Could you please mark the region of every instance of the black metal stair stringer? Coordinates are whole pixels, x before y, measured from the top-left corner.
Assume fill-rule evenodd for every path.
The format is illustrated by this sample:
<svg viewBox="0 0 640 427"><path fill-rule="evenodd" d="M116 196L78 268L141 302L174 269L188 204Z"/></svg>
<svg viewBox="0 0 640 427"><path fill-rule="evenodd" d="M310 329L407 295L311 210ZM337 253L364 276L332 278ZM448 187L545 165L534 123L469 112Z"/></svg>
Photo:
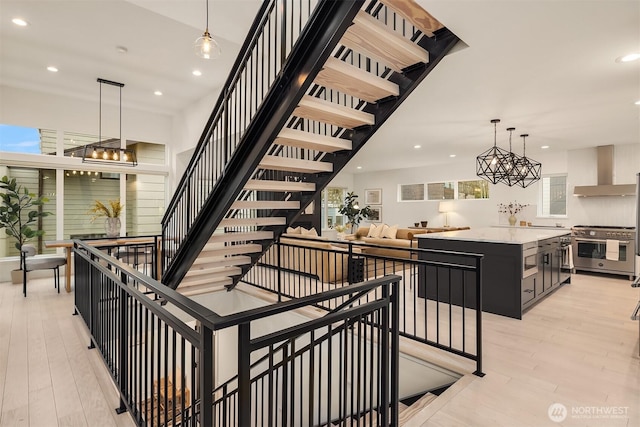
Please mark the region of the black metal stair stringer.
<svg viewBox="0 0 640 427"><path fill-rule="evenodd" d="M345 2L325 0L320 2L289 56L279 75L253 119L221 177L203 206L175 256L163 275L163 283L175 289L186 274L257 167L266 152L300 101L365 1L359 0Z"/></svg>
<svg viewBox="0 0 640 427"><path fill-rule="evenodd" d="M363 126L350 131L346 135L352 142L353 149L348 152L339 152L325 155L322 160L333 164L333 173L307 174L308 182L316 183L316 189L314 193L292 193L288 200L300 200L300 211L294 212L285 210L272 212L272 216L285 217L287 225L293 223L311 202L335 177L396 110L451 50L458 43L459 38L446 28L439 30L431 38L425 37L417 44L429 51L430 57L429 63L422 66L414 67L400 74L394 72L389 79L400 86L400 95L375 104L367 104L363 110L375 115L375 125L369 126ZM229 290L233 289L242 278L260 258L262 254L251 254L252 264L242 266L242 275L234 278L233 284L226 286ZM274 231L276 238L285 230L287 226L274 226L269 229ZM274 241L262 243L264 253Z"/></svg>

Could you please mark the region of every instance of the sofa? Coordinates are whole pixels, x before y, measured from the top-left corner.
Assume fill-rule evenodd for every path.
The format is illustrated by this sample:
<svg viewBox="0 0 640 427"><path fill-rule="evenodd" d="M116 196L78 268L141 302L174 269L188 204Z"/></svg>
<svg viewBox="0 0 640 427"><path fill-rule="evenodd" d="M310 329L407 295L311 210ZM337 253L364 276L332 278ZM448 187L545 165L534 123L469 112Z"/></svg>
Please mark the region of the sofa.
<svg viewBox="0 0 640 427"><path fill-rule="evenodd" d="M331 283L347 281L348 273L348 248L336 246L323 237L311 234L294 233L282 234L280 240L280 264L281 268L304 273L312 277L317 277L320 282ZM266 252L263 262L274 265L277 263L277 250L275 244ZM356 247L353 252L360 252Z"/></svg>
<svg viewBox="0 0 640 427"><path fill-rule="evenodd" d="M345 236L345 240L354 241L361 241L366 244L377 245L381 247L371 247L367 246L363 247L363 252L367 254L398 258L408 258L417 259L416 253L412 254L407 249L417 248L417 242L414 238L416 235L430 233L448 231L469 229L469 227L445 228L397 228L395 234L395 238L387 237L367 237L370 233L370 226L359 227L355 234Z"/></svg>

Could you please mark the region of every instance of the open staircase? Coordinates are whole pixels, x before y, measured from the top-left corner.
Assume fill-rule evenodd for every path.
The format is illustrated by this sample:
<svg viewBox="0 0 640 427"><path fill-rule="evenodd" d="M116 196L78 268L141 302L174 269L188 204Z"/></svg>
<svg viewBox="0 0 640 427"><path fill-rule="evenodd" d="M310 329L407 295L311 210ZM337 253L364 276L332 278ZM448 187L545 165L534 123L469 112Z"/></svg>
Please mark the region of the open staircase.
<svg viewBox="0 0 640 427"><path fill-rule="evenodd" d="M320 1L308 6L297 0L273 0L264 2L204 131L195 152L163 219L163 283L186 295L208 292L224 287L231 289L279 236L301 213L458 41L457 37L412 0Z"/></svg>

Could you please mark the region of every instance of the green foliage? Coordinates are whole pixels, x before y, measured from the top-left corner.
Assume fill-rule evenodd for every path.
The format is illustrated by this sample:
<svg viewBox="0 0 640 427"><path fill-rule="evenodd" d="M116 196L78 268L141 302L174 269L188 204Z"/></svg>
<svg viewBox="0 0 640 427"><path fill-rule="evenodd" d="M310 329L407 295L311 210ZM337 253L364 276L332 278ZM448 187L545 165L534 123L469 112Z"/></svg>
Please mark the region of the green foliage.
<svg viewBox="0 0 640 427"><path fill-rule="evenodd" d="M0 195L2 202L0 206L0 227L4 228L7 235L11 236L16 239L15 247L19 250L28 240L45 235L44 231L32 228L37 222L39 218L51 215L51 213L43 211L41 206L49 200L45 197L37 196L22 186L17 184L16 180L3 176L0 182L0 189L4 190Z"/></svg>
<svg viewBox="0 0 640 427"><path fill-rule="evenodd" d="M368 206L360 209L357 202L358 195L353 192L349 192L345 198L344 203L340 205L339 213L347 217L349 225L350 223L354 229L358 229L357 228L360 222L364 219L368 219L372 214L372 209Z"/></svg>

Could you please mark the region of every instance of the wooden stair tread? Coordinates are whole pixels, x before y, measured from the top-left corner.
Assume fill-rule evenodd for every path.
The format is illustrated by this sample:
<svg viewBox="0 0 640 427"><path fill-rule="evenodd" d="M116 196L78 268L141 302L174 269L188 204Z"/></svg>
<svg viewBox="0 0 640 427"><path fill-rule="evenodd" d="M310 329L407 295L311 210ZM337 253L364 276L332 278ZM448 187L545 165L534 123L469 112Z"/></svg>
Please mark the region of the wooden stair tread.
<svg viewBox="0 0 640 427"><path fill-rule="evenodd" d="M220 257L226 255L243 255L247 254L252 253L262 252L262 245L258 244L242 244L238 245L232 245L216 248L208 248L206 244L201 254L204 253L205 256L214 257Z"/></svg>
<svg viewBox="0 0 640 427"><path fill-rule="evenodd" d="M399 425L402 425L406 423L414 416L419 412L430 404L434 400L438 397L437 395L427 392L411 406L400 412L399 417Z"/></svg>
<svg viewBox="0 0 640 427"><path fill-rule="evenodd" d="M374 103L383 98L399 95L399 89L398 85L394 83L376 76L355 66L346 63L334 57L330 57L327 61L322 69L317 76L314 82L320 85L340 91L371 103Z"/></svg>
<svg viewBox="0 0 640 427"><path fill-rule="evenodd" d="M256 227L265 226L282 225L286 225L286 218L282 217L259 217L257 218L231 218L223 219L220 224L220 227Z"/></svg>
<svg viewBox="0 0 640 427"><path fill-rule="evenodd" d="M278 181L272 180L249 180L243 189L248 190L267 191L282 192L301 192L306 191L311 192L315 191L315 183L311 182Z"/></svg>
<svg viewBox="0 0 640 427"><path fill-rule="evenodd" d="M191 268L186 274L185 278L197 277L205 275L210 278L219 277L227 277L234 276L242 274L242 269L239 267L231 267L223 266L225 267L203 268Z"/></svg>
<svg viewBox="0 0 640 427"><path fill-rule="evenodd" d="M211 277L212 278L199 276L188 277L184 277L179 286L178 289L185 289L192 286L203 285L207 284L212 285L224 286L233 280L229 277L225 276Z"/></svg>
<svg viewBox="0 0 640 427"><path fill-rule="evenodd" d="M295 172L312 173L333 172L333 164L328 162L317 161L275 156L269 155L265 155L258 166L263 169Z"/></svg>
<svg viewBox="0 0 640 427"><path fill-rule="evenodd" d="M215 234L209 238L208 243L212 243L245 241L260 240L273 239L274 236L272 231L251 231L249 232L230 232Z"/></svg>
<svg viewBox="0 0 640 427"><path fill-rule="evenodd" d="M196 284L184 287L180 286L177 289L177 293L178 292L185 296L193 296L206 293L217 292L224 290L226 290L226 286L231 285L233 281L229 278L225 279L218 282L210 283Z"/></svg>
<svg viewBox="0 0 640 427"><path fill-rule="evenodd" d="M344 46L373 58L383 63L396 72L400 72L408 66L420 63L428 63L428 52L409 40L403 37L364 11L360 11L354 20L354 25L350 26L340 41Z"/></svg>
<svg viewBox="0 0 640 427"><path fill-rule="evenodd" d="M341 127L351 129L365 125L371 125L375 124L375 118L372 114L340 105L311 96L305 95L295 109L293 114L298 117L335 125Z"/></svg>
<svg viewBox="0 0 640 427"><path fill-rule="evenodd" d="M222 257L223 256L205 256L208 254L206 252L202 252L201 254L192 265L192 269L202 266L202 268L211 268L227 266L234 266L247 265L251 263L251 257L242 255Z"/></svg>
<svg viewBox="0 0 640 427"><path fill-rule="evenodd" d="M276 144L296 147L331 153L339 151L352 149L352 143L350 140L328 136L316 134L300 130L288 128L283 128L274 142Z"/></svg>
<svg viewBox="0 0 640 427"><path fill-rule="evenodd" d="M434 32L443 28L445 26L436 19L413 0L379 0L384 4L395 11L399 15L410 22L414 26L429 37L433 36Z"/></svg>
<svg viewBox="0 0 640 427"><path fill-rule="evenodd" d="M279 209L299 209L300 205L299 201L235 201L232 205L231 209L272 209L270 210Z"/></svg>

